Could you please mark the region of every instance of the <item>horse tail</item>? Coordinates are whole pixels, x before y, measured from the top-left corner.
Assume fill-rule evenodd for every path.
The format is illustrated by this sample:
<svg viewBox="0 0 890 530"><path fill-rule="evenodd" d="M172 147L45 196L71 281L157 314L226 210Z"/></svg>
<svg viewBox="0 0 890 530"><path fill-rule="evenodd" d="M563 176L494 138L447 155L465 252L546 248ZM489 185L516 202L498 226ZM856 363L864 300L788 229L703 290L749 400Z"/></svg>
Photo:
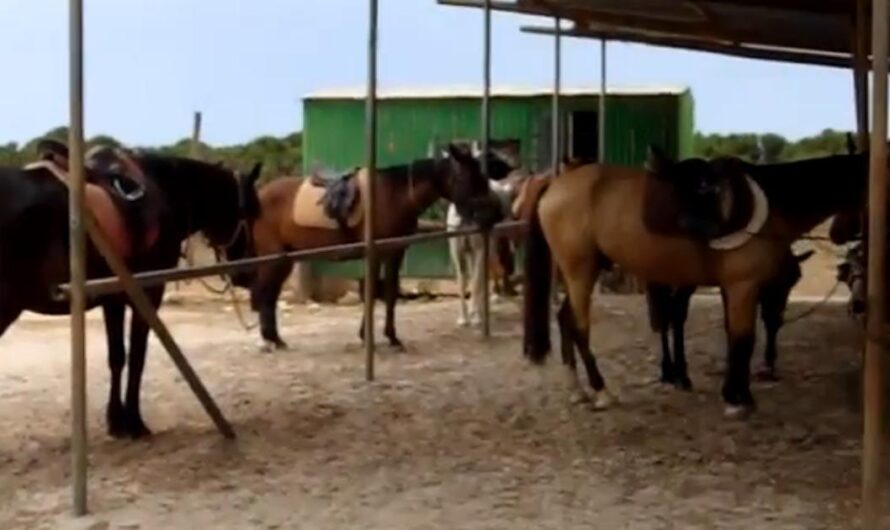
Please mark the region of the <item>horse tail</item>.
<svg viewBox="0 0 890 530"><path fill-rule="evenodd" d="M546 359L551 350L550 321L552 259L551 250L544 236L538 212L538 204L547 187L542 187L536 195L527 199L531 201L528 213L528 229L524 262L524 334L523 343L525 356L535 363L540 364Z"/></svg>

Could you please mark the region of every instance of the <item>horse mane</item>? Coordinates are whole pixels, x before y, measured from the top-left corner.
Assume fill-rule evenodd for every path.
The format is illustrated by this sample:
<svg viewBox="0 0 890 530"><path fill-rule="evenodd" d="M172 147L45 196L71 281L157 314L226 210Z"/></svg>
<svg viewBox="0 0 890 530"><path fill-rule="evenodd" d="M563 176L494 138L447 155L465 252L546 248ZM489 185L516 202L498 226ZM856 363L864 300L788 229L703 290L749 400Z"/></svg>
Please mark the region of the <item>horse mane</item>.
<svg viewBox="0 0 890 530"><path fill-rule="evenodd" d="M771 204L792 215L810 215L816 210L835 210L840 203L847 207L854 207L861 201L868 172L868 153L833 155L797 161L768 164L755 164L736 159L730 159L732 163L738 164L740 168L760 185ZM807 200L801 200L802 195L806 195Z"/></svg>

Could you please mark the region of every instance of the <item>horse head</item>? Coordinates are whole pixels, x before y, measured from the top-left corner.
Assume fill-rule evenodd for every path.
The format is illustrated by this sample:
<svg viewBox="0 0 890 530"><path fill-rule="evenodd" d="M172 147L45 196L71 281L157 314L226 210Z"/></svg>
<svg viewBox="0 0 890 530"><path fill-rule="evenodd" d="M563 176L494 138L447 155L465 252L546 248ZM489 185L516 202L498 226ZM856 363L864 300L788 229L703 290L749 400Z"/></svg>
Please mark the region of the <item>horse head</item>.
<svg viewBox="0 0 890 530"><path fill-rule="evenodd" d="M697 158L675 161L654 146L650 146L646 163L647 177L644 214L647 227L651 231L665 235L693 237L699 239L710 240L725 234L733 214L733 192L738 182L744 182L745 176L743 164L738 160L729 158L710 162Z"/></svg>
<svg viewBox="0 0 890 530"><path fill-rule="evenodd" d="M256 183L261 174L262 163L258 163L246 174L235 172L238 188L238 202L239 220L237 226L223 245L218 245L224 253L227 260L234 260L247 258L255 256L253 237L253 230L254 224L261 214L261 208L256 187ZM249 272L230 273L230 278L234 286L246 288L250 286L253 280L253 274Z"/></svg>
<svg viewBox="0 0 890 530"><path fill-rule="evenodd" d="M447 168L440 183L440 192L442 196L454 203L461 217L470 220L487 229L503 219L503 212L499 200L491 191L488 181L483 174L480 162L470 149L453 144L449 144L443 162Z"/></svg>

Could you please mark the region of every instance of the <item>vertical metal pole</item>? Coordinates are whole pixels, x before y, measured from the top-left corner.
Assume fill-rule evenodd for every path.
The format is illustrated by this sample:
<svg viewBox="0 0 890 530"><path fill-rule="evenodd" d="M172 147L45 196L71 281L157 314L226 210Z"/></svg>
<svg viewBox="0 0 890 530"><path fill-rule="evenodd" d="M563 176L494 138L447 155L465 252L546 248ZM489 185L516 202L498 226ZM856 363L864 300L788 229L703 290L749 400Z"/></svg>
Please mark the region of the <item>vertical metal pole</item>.
<svg viewBox="0 0 890 530"><path fill-rule="evenodd" d="M600 93L598 113L598 163L602 164L606 163L606 109L607 87L607 43L605 39L601 39L600 54L601 69L600 70Z"/></svg>
<svg viewBox="0 0 890 530"><path fill-rule="evenodd" d="M854 87L856 107L857 133L857 147L860 152L866 151L868 144L869 113L868 100L869 43L868 10L868 0L857 0L857 5L854 32L854 66L853 70L854 78Z"/></svg>
<svg viewBox="0 0 890 530"><path fill-rule="evenodd" d="M869 199L867 298L868 305L864 373L864 425L862 465L862 511L863 525L866 530L875 530L879 528L881 515L880 503L882 446L882 420L884 400L884 348L882 344L886 327L886 271L887 175L888 45L888 0L874 0L872 6L872 43L873 73L872 130L870 150Z"/></svg>
<svg viewBox="0 0 890 530"><path fill-rule="evenodd" d="M200 111L196 111L193 116L193 124L191 141L190 146L190 157L197 159L201 159L200 145L202 118L202 114Z"/></svg>
<svg viewBox="0 0 890 530"><path fill-rule="evenodd" d="M554 176L558 175L561 159L561 151L562 147L561 136L560 98L561 86L561 18L556 16L555 21L554 46L554 85L552 99L552 164Z"/></svg>
<svg viewBox="0 0 890 530"><path fill-rule="evenodd" d="M377 127L377 44L378 18L378 0L369 0L368 72L366 106L366 165L368 173L368 185L369 193L366 203L366 214L364 226L365 260L364 300L365 304L365 325L366 380L374 381L375 342L374 337L374 325L375 291L378 275L378 270L374 245L374 232L376 203Z"/></svg>
<svg viewBox="0 0 890 530"><path fill-rule="evenodd" d="M84 167L83 84L83 0L70 0L69 6L70 116L69 139L70 164L69 223L70 251L69 255L71 292L70 297L71 339L71 402L72 416L71 433L73 509L75 515L80 516L87 513L87 452L86 397L85 288L85 237L83 212L85 172Z"/></svg>
<svg viewBox="0 0 890 530"><path fill-rule="evenodd" d="M490 99L491 81L491 0L485 0L484 13L483 50L483 92L481 113L482 117L482 171L485 178L489 179L489 171L488 156L490 144L491 128L491 103ZM488 231L482 234L483 242L481 280L483 284L482 297L482 327L483 337L487 339L491 336L490 313L490 291L489 264L491 253L491 235Z"/></svg>
<svg viewBox="0 0 890 530"><path fill-rule="evenodd" d="M559 174L562 155L561 128L561 120L560 116L561 110L560 102L561 82L561 18L556 16L554 35L554 84L552 97L551 138L551 156L552 172L555 179ZM557 282L558 270L554 261L551 268L551 285L552 301L557 304L558 300Z"/></svg>

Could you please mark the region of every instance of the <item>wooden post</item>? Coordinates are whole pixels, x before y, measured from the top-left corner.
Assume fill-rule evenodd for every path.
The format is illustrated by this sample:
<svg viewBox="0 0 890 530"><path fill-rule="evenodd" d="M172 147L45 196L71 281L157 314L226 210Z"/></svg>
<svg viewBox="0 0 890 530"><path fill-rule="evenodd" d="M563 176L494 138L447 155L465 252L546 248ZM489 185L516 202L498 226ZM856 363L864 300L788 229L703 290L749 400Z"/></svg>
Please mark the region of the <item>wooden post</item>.
<svg viewBox="0 0 890 530"><path fill-rule="evenodd" d="M200 111L196 111L193 116L193 123L191 140L190 145L190 156L195 159L202 159L201 146L201 139L202 114Z"/></svg>
<svg viewBox="0 0 890 530"><path fill-rule="evenodd" d="M552 99L552 165L554 177L558 175L560 166L562 145L561 137L562 135L560 98L561 84L561 18L555 17L554 42L554 83Z"/></svg>
<svg viewBox="0 0 890 530"><path fill-rule="evenodd" d="M71 358L71 389L72 427L71 439L73 512L78 516L86 515L87 509L87 460L86 391L85 286L86 276L84 222L85 169L84 162L83 87L83 0L70 0L69 11L70 126L69 131L70 175L69 188L70 286Z"/></svg>
<svg viewBox="0 0 890 530"><path fill-rule="evenodd" d="M491 127L491 104L490 100L491 80L491 0L485 0L483 32L483 93L481 114L482 120L482 171L485 178L489 178L488 154L490 145ZM480 235L483 239L481 281L483 285L481 310L482 332L484 338L490 338L491 333L490 316L490 291L489 264L491 252L491 233L487 231Z"/></svg>
<svg viewBox="0 0 890 530"><path fill-rule="evenodd" d="M868 98L869 46L868 7L868 0L857 0L856 17L854 23L854 62L853 66L855 101L856 105L857 147L860 152L864 152L868 146L869 115Z"/></svg>
<svg viewBox="0 0 890 530"><path fill-rule="evenodd" d="M364 303L365 321L364 343L366 356L366 380L374 381L374 357L375 353L374 328L375 289L378 272L374 243L374 226L376 205L377 121L377 42L378 20L378 0L369 0L368 76L366 106L366 163L368 174L368 187L370 191L367 197L364 227L365 257Z"/></svg>
<svg viewBox="0 0 890 530"><path fill-rule="evenodd" d="M864 425L862 467L862 511L863 525L866 530L878 530L881 517L881 481L884 391L885 349L882 342L886 339L886 308L887 176L888 47L888 0L874 0L872 6L872 59L873 63L872 128L870 151L868 248L867 297L867 327L864 369Z"/></svg>

